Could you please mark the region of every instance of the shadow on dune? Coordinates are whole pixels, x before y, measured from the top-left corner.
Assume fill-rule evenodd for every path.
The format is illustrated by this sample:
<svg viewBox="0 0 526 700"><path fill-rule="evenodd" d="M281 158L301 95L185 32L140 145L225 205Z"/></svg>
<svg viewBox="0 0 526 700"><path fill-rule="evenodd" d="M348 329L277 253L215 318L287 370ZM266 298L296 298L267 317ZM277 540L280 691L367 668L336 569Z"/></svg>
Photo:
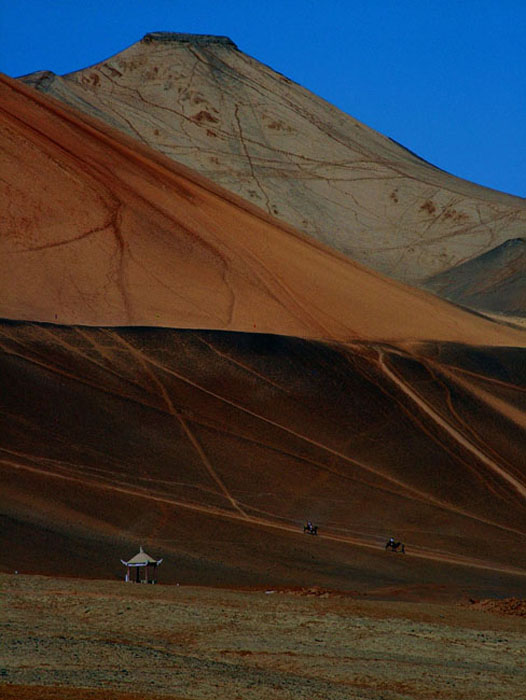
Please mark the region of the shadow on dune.
<svg viewBox="0 0 526 700"><path fill-rule="evenodd" d="M122 576L119 558L132 555L141 543L166 560L160 573L162 582L322 585L340 588L438 583L512 593L526 568L522 543L526 526L521 448L525 421L520 409L526 385L524 365L516 349L475 349L451 344L428 344L409 351L377 344L330 344L281 336L158 329L101 329L4 322L0 328L2 513L10 554L5 566L38 573L110 577ZM383 552L385 538L394 533L407 544L407 556ZM319 538L304 537L301 524L308 517L321 527Z"/></svg>

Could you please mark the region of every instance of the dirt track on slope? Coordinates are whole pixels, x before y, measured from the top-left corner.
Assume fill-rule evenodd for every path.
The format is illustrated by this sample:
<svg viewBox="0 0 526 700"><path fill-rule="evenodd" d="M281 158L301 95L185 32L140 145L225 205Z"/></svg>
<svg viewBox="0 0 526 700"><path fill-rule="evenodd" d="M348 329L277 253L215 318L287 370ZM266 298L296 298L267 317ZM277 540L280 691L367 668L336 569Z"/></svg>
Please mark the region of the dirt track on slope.
<svg viewBox="0 0 526 700"><path fill-rule="evenodd" d="M507 421L494 405L478 399L480 386L489 385L508 413L521 414L525 379L521 351L433 347L419 349L419 356L381 345L389 375L378 361L378 350L366 343L342 346L269 336L152 329L130 330L75 329L0 323L2 446L0 451L2 536L11 555L0 566L6 572L119 579L121 557L131 557L141 546L165 561L161 582L203 585L294 585L365 590L371 586L445 584L477 598L523 595L526 570L522 542L526 526L524 498L515 485L524 484L523 435L516 421ZM392 532L406 545L406 556L385 556L384 543ZM305 537L301 526L307 516L319 526L319 538ZM448 374L440 372L440 353L447 360Z"/></svg>
<svg viewBox="0 0 526 700"><path fill-rule="evenodd" d="M2 623L1 696L23 700L84 699L130 700L140 697L183 699L236 698L246 700L316 699L335 700L370 698L387 700L476 698L491 700L521 698L526 682L524 619L482 612L474 605L408 603L358 599L355 594L321 589L281 588L236 590L174 586L137 586L132 584L1 575L0 584L6 605Z"/></svg>

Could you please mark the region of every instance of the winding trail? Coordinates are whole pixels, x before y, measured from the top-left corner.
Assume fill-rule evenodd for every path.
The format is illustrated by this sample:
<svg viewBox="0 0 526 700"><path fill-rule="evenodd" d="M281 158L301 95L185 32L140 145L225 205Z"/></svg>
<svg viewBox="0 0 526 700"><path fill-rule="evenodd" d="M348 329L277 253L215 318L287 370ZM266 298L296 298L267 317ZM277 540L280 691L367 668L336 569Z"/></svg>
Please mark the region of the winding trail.
<svg viewBox="0 0 526 700"><path fill-rule="evenodd" d="M111 329L102 330L110 341L109 345L104 347L97 343L91 343L106 360L111 360L111 355L119 346L136 359L140 358L141 363L147 374L160 391L151 395L162 396L166 412L178 418L176 409L170 410L170 403L163 394L164 384L159 377L152 378L151 372L157 369L168 374L229 406L279 429L326 452L385 480L387 489L392 484L398 487L398 492L401 497L414 499L509 532L517 532L517 530L480 516L417 489L370 465L355 459L346 454L259 413L250 409L239 402L216 393L169 367L123 339L119 333ZM114 393L110 388L99 383L91 382L82 377L11 348L5 346L1 349L6 353L15 356L73 380L82 382L100 391ZM123 381L129 382L147 392L145 386L124 376L115 370L114 366L107 367L79 349L57 337L57 342L84 359L109 372ZM205 462L204 465L231 505L242 512L242 506L235 501L224 484L215 478L209 468L214 468ZM158 409L158 406L127 395L125 399L136 401L149 408ZM10 333L0 331L0 335L4 335L6 339L11 339ZM401 407L410 415L409 409L403 406L403 402L399 402ZM54 339L56 334L46 329L50 337ZM371 345L376 354L380 349ZM187 433L188 437L197 450L196 445ZM152 365L147 372L145 365Z"/></svg>
<svg viewBox="0 0 526 700"><path fill-rule="evenodd" d="M241 509L231 510L183 501L153 492L150 490L113 483L108 483L75 475L55 472L45 468L21 463L12 459L0 459L0 463L7 467L65 481L79 483L90 488L110 491L176 507L182 508L211 517L218 517L258 526L286 532L303 537L304 535L297 523L288 524L273 519L245 514ZM511 566L507 566L483 560L450 553L439 552L417 546L411 546L404 556L410 558L415 558L480 569L526 577L526 570ZM328 533L317 534L320 539L356 546L374 551L379 555L383 555L382 543L378 537L361 538L356 536Z"/></svg>
<svg viewBox="0 0 526 700"><path fill-rule="evenodd" d="M385 375L429 417L444 430L460 445L472 454L480 461L488 467L499 476L510 484L515 491L524 499L526 499L526 486L511 474L505 470L496 462L473 443L442 416L430 405L408 384L395 372L387 366L385 350L379 346L374 346L378 354L378 363Z"/></svg>
<svg viewBox="0 0 526 700"><path fill-rule="evenodd" d="M135 356L145 371L158 388L165 404L169 412L179 423L185 434L199 456L210 477L219 487L224 496L231 504L244 518L248 517L238 502L232 495L214 468L200 443L194 433L190 428L188 423L181 414L175 407L165 386L157 376L150 363L147 363L143 354L131 345L117 333L115 337L131 354Z"/></svg>
<svg viewBox="0 0 526 700"><path fill-rule="evenodd" d="M442 366L435 362L426 360L426 364L430 364L434 367L443 375L479 400L485 403L487 406L503 415L506 419L514 423L521 429L526 430L526 411L522 410L499 397L495 393L491 393L480 387L473 384L468 381L458 372L454 372L446 365ZM500 382L500 386L516 391L522 391L522 388ZM494 385L499 385L496 381Z"/></svg>

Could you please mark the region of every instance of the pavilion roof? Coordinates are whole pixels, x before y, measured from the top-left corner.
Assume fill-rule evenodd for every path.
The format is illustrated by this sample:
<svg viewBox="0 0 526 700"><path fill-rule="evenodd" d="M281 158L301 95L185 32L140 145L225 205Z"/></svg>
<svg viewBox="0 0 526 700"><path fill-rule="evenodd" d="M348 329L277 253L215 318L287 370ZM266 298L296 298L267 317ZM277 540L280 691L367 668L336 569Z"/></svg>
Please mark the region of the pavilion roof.
<svg viewBox="0 0 526 700"><path fill-rule="evenodd" d="M159 562L144 551L142 545L139 552L127 562L124 563L129 564L136 564L134 565L142 564L157 563Z"/></svg>

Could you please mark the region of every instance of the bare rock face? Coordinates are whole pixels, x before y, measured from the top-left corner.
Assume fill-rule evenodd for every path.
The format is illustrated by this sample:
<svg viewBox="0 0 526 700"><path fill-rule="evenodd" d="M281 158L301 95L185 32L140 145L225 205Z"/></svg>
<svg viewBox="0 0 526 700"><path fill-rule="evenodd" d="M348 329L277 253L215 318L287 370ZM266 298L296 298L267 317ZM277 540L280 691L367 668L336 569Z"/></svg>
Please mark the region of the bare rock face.
<svg viewBox="0 0 526 700"><path fill-rule="evenodd" d="M526 203L521 199L479 187L439 170L241 51L228 38L158 32L151 34L124 51L93 66L61 77L39 73L24 77L23 81L123 130L141 142L194 169L284 221L366 265L400 280L415 284L523 234L526 218Z"/></svg>

